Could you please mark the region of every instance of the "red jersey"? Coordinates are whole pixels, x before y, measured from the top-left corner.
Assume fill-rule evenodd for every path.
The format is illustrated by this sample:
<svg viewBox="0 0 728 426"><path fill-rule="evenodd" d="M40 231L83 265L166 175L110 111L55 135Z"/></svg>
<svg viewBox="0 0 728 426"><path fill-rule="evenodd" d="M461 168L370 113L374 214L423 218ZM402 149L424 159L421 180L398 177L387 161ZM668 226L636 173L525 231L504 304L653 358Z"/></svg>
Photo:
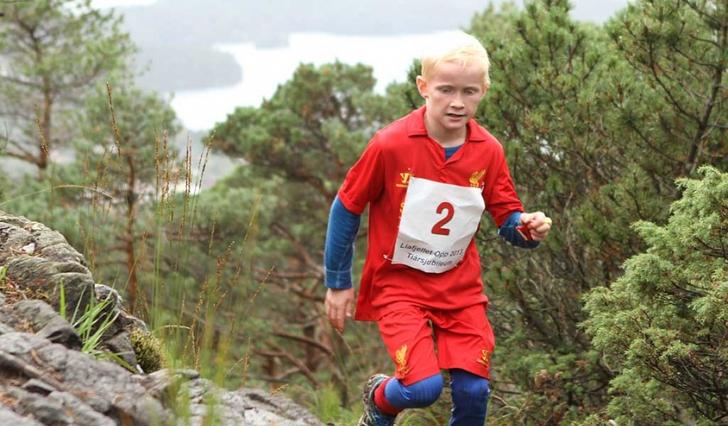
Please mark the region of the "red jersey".
<svg viewBox="0 0 728 426"><path fill-rule="evenodd" d="M409 180L412 176L460 186L482 188L486 208L499 227L511 213L524 210L514 188L502 147L498 141L472 119L467 124L467 136L464 145L446 161L443 147L428 136L424 121L425 107L421 107L376 133L357 162L350 169L338 193L339 198L346 209L355 214L361 214L369 203L369 229L367 254L361 280L355 318L359 320L378 320L392 303L405 302L441 310L460 309L488 301L482 290L481 267L475 243L471 241L461 262L454 268L442 273L426 273L407 266L391 263L403 204Z"/></svg>

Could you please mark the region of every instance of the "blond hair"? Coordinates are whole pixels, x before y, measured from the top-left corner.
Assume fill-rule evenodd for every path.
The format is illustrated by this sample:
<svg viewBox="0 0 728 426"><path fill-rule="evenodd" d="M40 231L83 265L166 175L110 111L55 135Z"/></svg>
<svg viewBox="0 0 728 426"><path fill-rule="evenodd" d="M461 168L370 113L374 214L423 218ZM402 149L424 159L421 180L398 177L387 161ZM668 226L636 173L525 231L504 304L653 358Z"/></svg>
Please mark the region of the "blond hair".
<svg viewBox="0 0 728 426"><path fill-rule="evenodd" d="M426 79L429 77L437 65L444 62L456 63L464 67L474 64L478 65L483 71L483 81L484 89L488 89L490 85L489 69L490 63L487 51L477 39L469 34L461 33L458 37L446 46L436 51L431 51L423 54L421 58L421 75Z"/></svg>

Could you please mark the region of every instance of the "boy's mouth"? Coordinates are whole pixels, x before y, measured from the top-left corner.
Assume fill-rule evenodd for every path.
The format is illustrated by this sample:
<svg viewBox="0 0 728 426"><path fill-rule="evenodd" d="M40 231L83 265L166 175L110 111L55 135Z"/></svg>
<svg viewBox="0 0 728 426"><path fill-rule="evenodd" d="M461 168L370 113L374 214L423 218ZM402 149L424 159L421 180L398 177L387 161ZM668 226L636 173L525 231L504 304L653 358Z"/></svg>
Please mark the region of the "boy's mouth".
<svg viewBox="0 0 728 426"><path fill-rule="evenodd" d="M447 113L445 114L449 117L456 118L461 118L466 116L466 114L460 113Z"/></svg>

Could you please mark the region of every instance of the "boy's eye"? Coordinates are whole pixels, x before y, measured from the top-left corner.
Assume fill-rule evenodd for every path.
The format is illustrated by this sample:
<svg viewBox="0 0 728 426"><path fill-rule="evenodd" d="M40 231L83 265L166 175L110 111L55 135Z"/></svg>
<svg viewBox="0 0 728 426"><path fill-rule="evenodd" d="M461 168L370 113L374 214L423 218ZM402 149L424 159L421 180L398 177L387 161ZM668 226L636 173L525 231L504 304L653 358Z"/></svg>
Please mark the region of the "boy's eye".
<svg viewBox="0 0 728 426"><path fill-rule="evenodd" d="M452 88L450 87L440 87L439 90L443 93L450 93L452 92Z"/></svg>

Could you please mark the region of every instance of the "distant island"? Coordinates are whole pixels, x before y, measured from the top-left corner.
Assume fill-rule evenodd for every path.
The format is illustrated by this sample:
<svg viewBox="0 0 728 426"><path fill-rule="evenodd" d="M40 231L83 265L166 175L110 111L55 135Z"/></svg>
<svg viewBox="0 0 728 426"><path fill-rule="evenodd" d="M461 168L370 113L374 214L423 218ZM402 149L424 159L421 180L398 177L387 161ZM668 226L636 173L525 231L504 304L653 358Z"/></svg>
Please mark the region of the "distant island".
<svg viewBox="0 0 728 426"><path fill-rule="evenodd" d="M210 46L199 45L195 46L184 46L170 44L166 45L142 45L137 59L141 74L137 79L139 86L146 89L167 92L174 92L182 90L191 90L234 85L242 79L242 70L232 55L215 50Z"/></svg>

